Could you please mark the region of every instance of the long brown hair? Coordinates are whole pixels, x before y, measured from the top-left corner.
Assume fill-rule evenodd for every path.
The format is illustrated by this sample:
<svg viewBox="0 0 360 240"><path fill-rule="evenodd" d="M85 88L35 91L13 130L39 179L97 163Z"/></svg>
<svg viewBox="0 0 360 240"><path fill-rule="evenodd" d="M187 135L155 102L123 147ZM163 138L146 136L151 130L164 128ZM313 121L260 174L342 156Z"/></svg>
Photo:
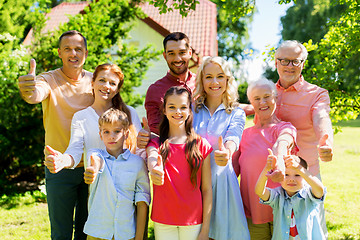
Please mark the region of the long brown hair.
<svg viewBox="0 0 360 240"><path fill-rule="evenodd" d="M136 139L137 133L136 129L132 123L131 112L122 99L120 94L120 90L124 82L124 75L121 70L120 67L115 64L106 63L97 66L93 74L92 82L93 81L94 82L97 77L99 73L99 72L109 70L111 71L118 76L119 80L118 89L119 90L117 94L112 98L112 107L121 111L125 113L126 114L130 125L129 128L129 135L125 142L130 151L134 153L136 149Z"/></svg>
<svg viewBox="0 0 360 240"><path fill-rule="evenodd" d="M200 136L196 134L193 128L193 114L191 108L191 103L192 97L190 92L185 88L181 86L174 86L167 90L164 97L163 110L164 110L166 106L167 98L172 95L178 95L187 94L188 99L189 115L185 122L185 129L187 137L186 141L185 150L185 155L191 171L190 178L191 182L195 187L197 184L197 173L200 168L203 157L198 148L198 144L200 140ZM162 113L162 120L159 126L160 140L161 145L160 148L160 153L163 160L164 165L169 155L169 140L168 142L169 134L169 122L166 116Z"/></svg>

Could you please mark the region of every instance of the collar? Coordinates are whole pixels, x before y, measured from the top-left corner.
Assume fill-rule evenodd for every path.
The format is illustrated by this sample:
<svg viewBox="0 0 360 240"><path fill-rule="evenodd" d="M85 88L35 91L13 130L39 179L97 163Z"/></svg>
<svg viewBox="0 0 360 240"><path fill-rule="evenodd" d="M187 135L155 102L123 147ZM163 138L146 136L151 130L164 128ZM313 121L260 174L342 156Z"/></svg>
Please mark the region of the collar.
<svg viewBox="0 0 360 240"><path fill-rule="evenodd" d="M226 109L224 104L222 102L217 108L214 113L214 115L217 111L224 110ZM204 103L202 103L204 109L205 108L209 113L209 109L207 107Z"/></svg>
<svg viewBox="0 0 360 240"><path fill-rule="evenodd" d="M185 82L180 81L180 78L174 76L170 73L170 69L167 73L166 78L167 78L172 81L178 82L184 84L190 80L193 76L193 74L189 69L188 72L188 76L185 80Z"/></svg>
<svg viewBox="0 0 360 240"><path fill-rule="evenodd" d="M131 154L130 150L126 149L125 148L123 153L119 155L117 159L106 151L105 149L104 154L104 158L111 159L122 160L127 161L129 158Z"/></svg>
<svg viewBox="0 0 360 240"><path fill-rule="evenodd" d="M277 89L280 89L284 91L286 90L289 91L293 90L298 91L300 91L304 85L305 81L302 74L301 76L300 74L299 80L288 88L287 89L283 88L280 84L280 80L277 81L276 85Z"/></svg>

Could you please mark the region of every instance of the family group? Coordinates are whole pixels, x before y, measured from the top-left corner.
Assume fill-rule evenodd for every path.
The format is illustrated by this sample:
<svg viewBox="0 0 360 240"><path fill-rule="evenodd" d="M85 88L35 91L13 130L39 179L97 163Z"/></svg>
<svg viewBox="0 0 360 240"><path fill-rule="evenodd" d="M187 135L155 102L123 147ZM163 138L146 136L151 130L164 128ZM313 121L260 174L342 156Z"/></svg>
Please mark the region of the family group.
<svg viewBox="0 0 360 240"><path fill-rule="evenodd" d="M145 104L147 118L143 118L141 122L135 109L124 102L121 96L121 89L125 79L122 71L116 64L106 63L97 66L93 73L82 69L88 54L86 38L78 31L73 30L63 33L59 39L58 54L62 61L62 67L36 76L36 63L33 58L30 62L30 71L28 75L20 76L18 84L22 98L29 104L42 103L45 138L45 175L48 209L51 228L51 239L57 240L104 239L147 239L149 207L151 201L151 216L156 240L192 240L213 239L218 240L255 239L328 239L323 205L326 190L321 181L319 161L332 161L333 132L330 117L330 99L327 91L304 80L302 73L308 52L300 42L290 40L282 42L275 52L275 65L280 78L276 84L264 78L248 84L247 94L250 104L238 104L238 87L229 63L221 57L203 57L196 75L188 69L192 51L189 38L182 32L169 33L163 41L163 56L169 68L167 75L152 84L147 90ZM254 126L245 129L245 117L254 114Z"/></svg>

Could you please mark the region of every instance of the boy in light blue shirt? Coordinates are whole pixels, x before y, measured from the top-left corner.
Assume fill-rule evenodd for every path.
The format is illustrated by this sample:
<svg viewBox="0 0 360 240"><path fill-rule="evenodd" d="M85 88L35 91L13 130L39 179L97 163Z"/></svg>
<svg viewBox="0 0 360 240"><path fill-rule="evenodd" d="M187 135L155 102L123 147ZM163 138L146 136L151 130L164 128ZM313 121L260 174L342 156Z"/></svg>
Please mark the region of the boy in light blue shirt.
<svg viewBox="0 0 360 240"><path fill-rule="evenodd" d="M99 119L100 138L106 146L106 150L100 149L91 149L88 154L90 157L90 165L86 169L84 175L85 183L91 184L88 207L89 207L89 215L84 227L84 231L88 236L87 240L104 239L124 240L133 239L139 240L143 238L147 214L147 207L150 202L150 188L148 174L143 160L138 156L133 154L127 149L123 148L124 142L129 133L129 122L125 113L119 110L111 108L102 115Z"/></svg>
<svg viewBox="0 0 360 240"><path fill-rule="evenodd" d="M284 156L284 160L286 169L284 179L281 183L281 187L271 189L266 187L268 171L272 170L276 162L276 157L269 148L269 153L266 165L260 175L255 188L255 192L260 198L261 203L269 205L273 208L273 233L272 240L278 240L299 239L303 240L312 239L320 240L325 239L320 223L319 214L319 204L324 200L325 190L323 185L319 179L308 172L306 162L297 156L291 155Z"/></svg>

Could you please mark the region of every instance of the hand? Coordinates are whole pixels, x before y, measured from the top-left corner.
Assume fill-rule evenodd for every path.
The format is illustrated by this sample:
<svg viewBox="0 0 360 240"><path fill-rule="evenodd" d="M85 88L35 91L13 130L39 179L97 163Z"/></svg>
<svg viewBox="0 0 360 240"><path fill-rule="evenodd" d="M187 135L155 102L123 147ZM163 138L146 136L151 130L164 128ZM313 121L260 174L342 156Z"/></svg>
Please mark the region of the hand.
<svg viewBox="0 0 360 240"><path fill-rule="evenodd" d="M31 59L30 62L30 70L28 75L20 76L18 80L18 84L21 95L26 98L29 97L31 97L35 91L35 77L36 63L35 59Z"/></svg>
<svg viewBox="0 0 360 240"><path fill-rule="evenodd" d="M266 168L270 168L271 165L271 168L266 175L268 178L274 182L280 182L284 180L285 174L277 168L276 161L277 163L277 158L273 153L271 149L268 149L268 151L269 155L268 155Z"/></svg>
<svg viewBox="0 0 360 240"><path fill-rule="evenodd" d="M164 174L163 163L161 155L159 154L158 156L156 165L150 170L150 178L154 185L159 185L159 186L164 184Z"/></svg>
<svg viewBox="0 0 360 240"><path fill-rule="evenodd" d="M226 166L230 158L230 153L228 149L224 147L223 140L222 136L219 136L218 142L219 150L215 150L214 152L214 156L215 162L218 166Z"/></svg>
<svg viewBox="0 0 360 240"><path fill-rule="evenodd" d="M296 170L300 170L301 169L301 165L299 163L296 159L296 156L290 155L286 155L288 156L284 156L284 161L286 169L287 168L292 168Z"/></svg>
<svg viewBox="0 0 360 240"><path fill-rule="evenodd" d="M150 139L150 135L151 133L150 128L149 128L147 119L144 116L142 120L143 124L143 129L140 130L137 137L137 147L140 149L145 149Z"/></svg>
<svg viewBox="0 0 360 240"><path fill-rule="evenodd" d="M320 159L325 162L327 162L331 161L333 156L333 152L332 148L329 143L328 140L329 136L328 134L324 134L319 141L318 151Z"/></svg>
<svg viewBox="0 0 360 240"><path fill-rule="evenodd" d="M100 163L101 159L97 156L95 155L91 155L90 160L90 166L89 166L85 169L84 176L84 180L86 184L92 184L95 180L100 168Z"/></svg>
<svg viewBox="0 0 360 240"><path fill-rule="evenodd" d="M68 163L62 159L63 154L60 152L55 150L49 146L47 145L44 150L45 157L44 164L49 170L52 173L57 173L63 169L64 167L68 165Z"/></svg>

